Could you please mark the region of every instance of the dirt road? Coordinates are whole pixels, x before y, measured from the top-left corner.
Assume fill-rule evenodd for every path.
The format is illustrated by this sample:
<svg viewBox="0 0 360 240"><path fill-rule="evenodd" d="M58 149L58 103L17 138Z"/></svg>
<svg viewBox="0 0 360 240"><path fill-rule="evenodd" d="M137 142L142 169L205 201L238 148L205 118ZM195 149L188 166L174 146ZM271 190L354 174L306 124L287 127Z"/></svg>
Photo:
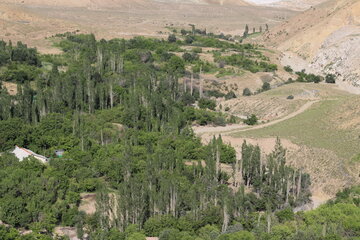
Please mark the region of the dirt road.
<svg viewBox="0 0 360 240"><path fill-rule="evenodd" d="M292 118L304 112L310 108L313 104L319 102L319 100L314 100L306 103L296 111L289 114L283 117L267 123L250 127L244 124L235 124L222 127L206 126L193 127L194 132L199 136L212 134L215 135L221 134L222 135L229 135L236 132L244 132L246 131L260 129L271 126L284 121Z"/></svg>

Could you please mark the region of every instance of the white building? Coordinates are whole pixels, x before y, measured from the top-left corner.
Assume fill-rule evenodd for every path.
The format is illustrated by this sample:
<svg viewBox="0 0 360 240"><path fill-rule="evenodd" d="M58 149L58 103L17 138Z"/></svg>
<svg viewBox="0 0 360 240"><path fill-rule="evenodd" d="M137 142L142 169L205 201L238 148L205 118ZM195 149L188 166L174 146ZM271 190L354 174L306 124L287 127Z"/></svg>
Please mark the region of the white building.
<svg viewBox="0 0 360 240"><path fill-rule="evenodd" d="M26 158L31 156L37 159L43 163L48 163L48 158L45 157L41 155L35 153L30 150L16 146L15 145L15 149L11 152L21 161L22 161Z"/></svg>

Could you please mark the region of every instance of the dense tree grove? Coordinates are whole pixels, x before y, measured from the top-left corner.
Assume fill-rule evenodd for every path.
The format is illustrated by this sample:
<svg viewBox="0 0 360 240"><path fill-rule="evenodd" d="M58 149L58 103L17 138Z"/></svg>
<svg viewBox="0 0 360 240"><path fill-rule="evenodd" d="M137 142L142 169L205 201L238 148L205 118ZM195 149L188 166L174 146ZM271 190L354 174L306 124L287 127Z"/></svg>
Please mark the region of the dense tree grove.
<svg viewBox="0 0 360 240"><path fill-rule="evenodd" d="M356 212L350 203L336 202L312 213L295 215L290 208L309 202L310 177L300 169L296 169L286 165L286 152L278 140L274 152L264 157L259 147L243 143L241 156L237 156L234 148L223 143L221 136L215 138L206 146L193 133L189 125L195 122L204 125L210 123L224 124L228 117L207 109L215 110L216 102L208 99L201 87L201 75L199 88L192 85L193 74L188 82L182 80L188 76L187 66L196 67L196 55L179 57L172 52L180 51L181 40L169 41L143 38L104 40L97 41L93 35L68 34L57 44L65 53L61 55L40 55L20 43L15 47L2 43L0 49L0 60L5 69L0 75L1 82L17 82L17 94L10 95L3 85L0 91L0 167L0 218L7 226L0 225L0 239L52 239L54 226L70 226L76 228L79 238L96 240L107 239L139 240L149 236L158 236L162 240L185 239L222 240L241 239L315 239L302 237L307 224L313 224L313 235L353 237L358 233L358 226L349 224L349 219L342 219L341 229L337 231L331 227L329 218L325 214L321 223L315 222L313 218L336 207L339 212L350 210ZM7 151L18 145L50 157L49 164L43 164L31 157L21 162ZM96 214L88 215L78 210L81 199L80 194L86 192L96 193ZM225 46L231 43L194 36L194 45L205 46L214 43ZM7 77L7 71L24 70L26 78ZM32 229L32 234L23 236L15 229ZM258 70L274 70L263 64L254 62ZM245 51L251 45L232 44L232 47ZM233 175L222 171L223 164L233 169ZM59 159L53 151L63 149L66 153ZM244 57L237 58L231 57L237 64L242 62ZM323 225L330 230L324 234L321 229ZM351 194L344 193L341 198L348 199ZM202 110L192 106L197 101Z"/></svg>

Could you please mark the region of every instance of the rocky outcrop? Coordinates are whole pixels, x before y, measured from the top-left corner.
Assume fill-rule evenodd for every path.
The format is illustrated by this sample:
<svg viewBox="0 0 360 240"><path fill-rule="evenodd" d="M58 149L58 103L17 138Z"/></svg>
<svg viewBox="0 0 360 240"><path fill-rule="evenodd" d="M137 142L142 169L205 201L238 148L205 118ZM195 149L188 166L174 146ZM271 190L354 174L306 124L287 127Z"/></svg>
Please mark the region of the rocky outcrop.
<svg viewBox="0 0 360 240"><path fill-rule="evenodd" d="M360 1L356 0L330 0L314 7L291 19L291 20L276 27L264 35L264 40L268 45L276 47L283 52L291 52L308 62L309 67L321 73L331 73L338 75L338 83L347 90L351 87L351 92L360 93L360 77L359 65L360 61L359 56L360 50L359 46L360 40ZM296 62L293 66L297 65Z"/></svg>
<svg viewBox="0 0 360 240"><path fill-rule="evenodd" d="M345 81L355 87L360 87L360 40L360 26L350 25L349 26L345 26L336 31L328 37L322 45L317 54L313 59L312 66L317 69L322 69L324 73L336 74L338 81Z"/></svg>

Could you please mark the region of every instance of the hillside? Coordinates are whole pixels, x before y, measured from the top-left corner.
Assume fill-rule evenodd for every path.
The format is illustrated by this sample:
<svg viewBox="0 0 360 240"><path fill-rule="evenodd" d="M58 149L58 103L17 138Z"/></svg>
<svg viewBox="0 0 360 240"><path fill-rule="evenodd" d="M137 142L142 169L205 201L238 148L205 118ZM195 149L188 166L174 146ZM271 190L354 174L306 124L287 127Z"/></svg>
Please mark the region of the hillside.
<svg viewBox="0 0 360 240"><path fill-rule="evenodd" d="M331 0L323 3L304 12L296 16L290 20L274 28L264 36L264 40L270 45L276 47L281 51L285 52L286 57L288 52L294 53L301 59L306 60L309 64L309 68L316 69L316 71L335 74L338 76L339 82L343 85L342 81L346 81L348 86L343 86L345 88L349 86L355 87L359 87L359 79L360 73L358 67L360 63L359 55L360 53L360 48L356 47L360 44L360 29L358 25L360 22L360 2L355 0ZM293 65L296 70L299 61L295 56L287 60L286 64ZM357 88L352 88L352 91L359 92Z"/></svg>
<svg viewBox="0 0 360 240"><path fill-rule="evenodd" d="M279 7L284 7L293 9L304 10L308 9L324 2L329 1L327 0L281 0L280 2L276 2L271 4L272 6Z"/></svg>
<svg viewBox="0 0 360 240"><path fill-rule="evenodd" d="M182 1L174 0L134 0L130 1L122 0L103 0L105 1L97 0L80 0L76 1L66 0L62 1L56 0L52 1L48 0L5 0L4 3L23 5L42 6L68 7L77 7L94 9L95 8L101 8L105 9L109 8L121 8L131 6L154 7L156 3L184 4L203 4L224 5L228 5L247 6L251 5L247 2L242 0L186 0Z"/></svg>
<svg viewBox="0 0 360 240"><path fill-rule="evenodd" d="M55 53L59 51L51 47L52 43L45 39L59 33L79 31L86 33L93 33L99 38L109 39L114 38L130 38L134 36L149 36L161 38L166 38L171 31L168 27L181 28L189 28L189 24L196 24L196 26L218 34L222 32L226 34L242 35L246 24L256 27L267 24L273 27L298 13L290 10L264 7L249 6L243 1L188 1L184 5L184 1L161 1L139 0L132 1L118 0L110 0L100 1L96 0L64 1L28 0L7 0L0 3L0 11L1 15L0 22L2 29L0 33L0 39L25 42L31 46L36 46L41 52L50 53ZM222 4L210 4L208 3L224 3Z"/></svg>
<svg viewBox="0 0 360 240"><path fill-rule="evenodd" d="M2 0L0 5L0 125L0 240L295 240L310 239L333 240L355 240L360 234L360 96L353 93L360 75L358 68L360 61L359 0L285 0L273 6L248 4L248 0Z"/></svg>
<svg viewBox="0 0 360 240"><path fill-rule="evenodd" d="M310 201L311 178L308 173L286 164L285 150L279 141L270 156L261 155L259 148L252 145L243 145L242 169L236 168L236 175L240 177L233 181L228 170L240 164L235 149L224 143L220 137L207 144L202 144L189 128L194 124L206 125L210 124L223 125L237 120L229 114L214 111L217 103L208 96L221 94L202 88L202 72L208 74L234 68L247 72L260 73L275 73L277 68L262 52L258 46L227 41L217 36L210 37L204 34L192 34L192 42L170 38L166 41L142 37L130 39L96 40L94 35L76 34L67 33L51 38L64 53L59 55L43 55L21 43L13 44L0 41L1 68L0 79L0 176L4 176L0 182L0 219L6 226L31 230L34 237L26 239L52 239L59 228L67 232L76 228L80 240L86 233L91 240L146 239L142 234L138 239L128 233L143 229L147 236L163 236L169 227L188 234L194 240L198 232L207 232L208 227L219 229L216 238L235 227L233 222L249 222L248 233L255 239L255 226L260 212L273 212L278 209L300 207ZM26 159L19 159L12 154L15 145L50 158L48 164L43 164L30 156ZM203 61L192 47L201 53L203 48L212 48L215 54L214 61L223 61L222 67ZM168 219L170 224L156 229L154 221L159 218ZM83 205L95 206L96 210L81 212ZM35 238L34 234L42 234L44 231L49 238ZM9 82L16 85L17 94L11 91ZM225 89L227 97L235 98L230 89ZM89 196L88 200L97 203L85 204L85 196ZM177 221L185 221L184 227L178 227ZM237 53L229 55L224 50ZM72 240L76 233L71 232ZM200 86L192 83L194 79ZM241 226L236 231L245 229Z"/></svg>

